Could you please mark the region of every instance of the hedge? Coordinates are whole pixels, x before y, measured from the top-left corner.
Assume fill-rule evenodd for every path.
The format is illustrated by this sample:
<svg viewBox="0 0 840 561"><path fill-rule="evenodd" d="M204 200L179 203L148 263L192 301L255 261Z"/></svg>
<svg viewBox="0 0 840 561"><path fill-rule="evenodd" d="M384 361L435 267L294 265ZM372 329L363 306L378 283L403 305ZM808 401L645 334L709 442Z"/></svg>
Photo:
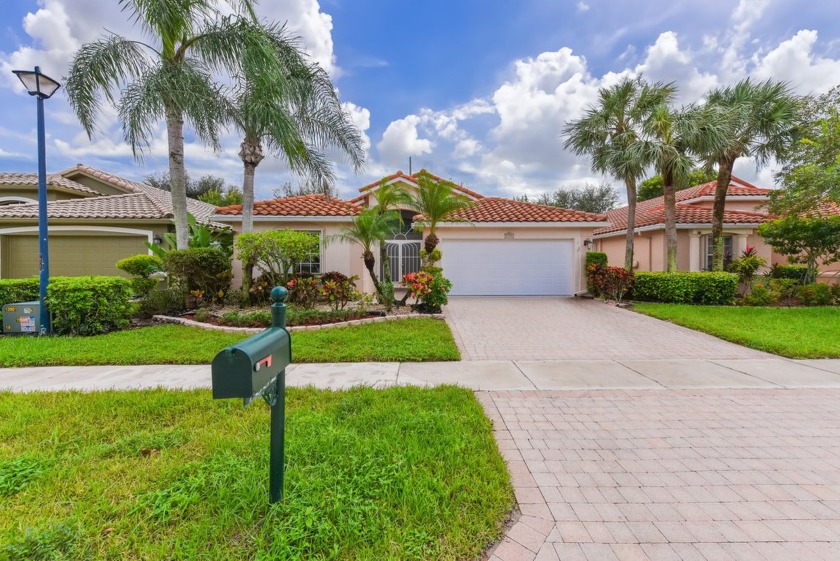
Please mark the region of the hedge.
<svg viewBox="0 0 840 561"><path fill-rule="evenodd" d="M636 300L671 303L681 303L726 305L734 303L738 284L738 278L736 274L721 272L688 272L678 273L656 272L636 272L632 296Z"/></svg>
<svg viewBox="0 0 840 561"><path fill-rule="evenodd" d="M184 291L190 293L199 300L210 301L221 300L229 291L232 277L231 260L224 251L218 248L190 248L182 250L171 250L167 252L164 261L166 270L172 279L176 280Z"/></svg>
<svg viewBox="0 0 840 561"><path fill-rule="evenodd" d="M51 278L47 290L47 306L53 316L53 331L58 334L91 335L103 333L127 327L135 308L129 301L133 291L129 279L113 276L90 276L88 277L59 277Z"/></svg>
<svg viewBox="0 0 840 561"><path fill-rule="evenodd" d="M4 279L0 280L0 305L4 305L17 302L35 301L39 299L39 279L37 277L22 279Z"/></svg>

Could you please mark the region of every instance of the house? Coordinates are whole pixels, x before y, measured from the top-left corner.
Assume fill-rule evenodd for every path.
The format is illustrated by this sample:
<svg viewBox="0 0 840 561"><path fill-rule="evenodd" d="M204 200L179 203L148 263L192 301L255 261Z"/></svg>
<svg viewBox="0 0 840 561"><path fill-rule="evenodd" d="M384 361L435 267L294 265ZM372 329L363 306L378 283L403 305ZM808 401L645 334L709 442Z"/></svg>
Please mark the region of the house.
<svg viewBox="0 0 840 561"><path fill-rule="evenodd" d="M61 275L122 274L115 267L115 261L128 256L149 251L144 244L161 238L163 233L174 230L171 198L169 193L138 182L131 181L79 163L72 168L48 176L47 183L50 273L57 276ZM0 278L19 278L37 275L39 270L38 227L38 174L0 173ZM215 210L214 206L188 198L188 209L199 221L206 222Z"/></svg>
<svg viewBox="0 0 840 561"><path fill-rule="evenodd" d="M733 175L728 189L723 221L725 258L729 260L739 257L748 246L756 248L757 254L765 259L768 264L788 264L787 257L776 253L756 231L761 224L773 218L765 209L771 190L757 187ZM711 269L712 251L711 237L713 204L716 182L712 181L676 192L676 222L678 245L678 269L682 271L702 271ZM665 231L664 196L637 203L636 212L634 254L634 270L639 271L664 271L667 267ZM609 264L623 266L624 258L628 210L626 206L605 213L610 226L600 228L594 232L595 248L607 254ZM835 264L822 269L821 280L828 280L840 273L840 267Z"/></svg>
<svg viewBox="0 0 840 561"><path fill-rule="evenodd" d="M585 241L591 238L595 230L610 225L600 215L487 196L455 184L454 189L472 201L473 205L453 216L454 220L439 224L437 232L445 275L453 282L452 295L571 295L585 291L584 257L586 250ZM305 195L254 203L254 231L281 227L316 232L321 240L320 253L304 264L302 272L316 273L336 270L360 277L360 289L370 292L374 289L362 263L360 247L333 238L362 210L376 205L376 193L382 181L399 184L410 191L418 189L418 174L427 172L423 170L414 175L398 172L361 188L358 196L349 201L317 195ZM401 209L404 225L386 245L393 281L397 284L404 274L419 270L422 234L414 230L415 211ZM212 220L228 224L237 232L241 227L241 205L218 208ZM241 267L234 266L236 276ZM442 178L429 174L434 180Z"/></svg>

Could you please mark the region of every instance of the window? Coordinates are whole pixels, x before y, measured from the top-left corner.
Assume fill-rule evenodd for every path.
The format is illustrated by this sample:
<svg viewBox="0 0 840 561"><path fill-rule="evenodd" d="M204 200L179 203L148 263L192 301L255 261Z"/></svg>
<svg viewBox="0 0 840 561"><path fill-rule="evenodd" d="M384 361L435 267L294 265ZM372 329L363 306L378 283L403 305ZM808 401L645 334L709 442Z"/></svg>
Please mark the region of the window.
<svg viewBox="0 0 840 561"><path fill-rule="evenodd" d="M733 236L723 236L724 248L724 266L728 265L733 259ZM705 270L712 270L713 252L712 237L709 235L704 237L706 249Z"/></svg>
<svg viewBox="0 0 840 561"><path fill-rule="evenodd" d="M318 253L308 255L298 266L298 270L297 273L303 275L313 275L321 273L321 253L322 249L321 238L321 231L304 231L307 233L317 236L318 240Z"/></svg>

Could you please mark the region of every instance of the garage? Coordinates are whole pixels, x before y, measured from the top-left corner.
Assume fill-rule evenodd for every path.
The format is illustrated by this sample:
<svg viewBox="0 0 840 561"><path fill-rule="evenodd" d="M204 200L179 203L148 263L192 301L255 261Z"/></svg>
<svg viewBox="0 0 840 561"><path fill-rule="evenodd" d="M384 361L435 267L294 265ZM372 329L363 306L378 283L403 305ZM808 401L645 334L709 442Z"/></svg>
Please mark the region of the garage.
<svg viewBox="0 0 840 561"><path fill-rule="evenodd" d="M444 274L453 284L451 295L489 296L498 295L513 296L574 295L574 242L570 239L536 240L532 239L524 240L507 239L485 240L477 239L461 240L443 239L440 244Z"/></svg>
<svg viewBox="0 0 840 561"><path fill-rule="evenodd" d="M57 276L111 275L122 274L115 266L116 261L128 256L147 252L146 244L147 236L138 236L100 235L69 235L51 236L49 241L50 275ZM39 257L38 238L34 235L10 235L4 237L2 248L2 277L7 278L23 278L37 275L39 270Z"/></svg>

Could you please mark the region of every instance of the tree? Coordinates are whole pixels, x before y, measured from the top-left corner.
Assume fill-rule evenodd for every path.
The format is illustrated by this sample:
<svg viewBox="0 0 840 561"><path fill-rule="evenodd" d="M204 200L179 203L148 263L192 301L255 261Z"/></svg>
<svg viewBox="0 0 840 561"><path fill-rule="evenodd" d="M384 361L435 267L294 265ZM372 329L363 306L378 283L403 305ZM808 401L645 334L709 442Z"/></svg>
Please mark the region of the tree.
<svg viewBox="0 0 840 561"><path fill-rule="evenodd" d="M215 187L208 191L198 197L200 201L219 207L223 206L238 205L242 204L242 192L236 186L229 186L229 187L221 189Z"/></svg>
<svg viewBox="0 0 840 561"><path fill-rule="evenodd" d="M657 174L641 182L638 189L637 201L640 202L663 196L663 183L662 176ZM710 182L716 179L718 173L698 167L689 172L687 183L683 187L677 186L678 191L683 189Z"/></svg>
<svg viewBox="0 0 840 561"><path fill-rule="evenodd" d="M233 122L243 135L239 155L243 163L243 197L242 232L251 232L254 195L254 176L257 167L264 158L264 146L271 152L281 155L293 172L310 177L314 184L321 186L329 185L333 179L332 166L324 151L330 149L345 156L358 171L365 157L360 134L344 110L328 75L315 63L310 64L296 43L289 38L282 27L266 26L265 31L271 41L277 64L267 69L258 68L256 76L245 76L238 86L231 102ZM250 53L246 52L246 64L252 64Z"/></svg>
<svg viewBox="0 0 840 561"><path fill-rule="evenodd" d="M222 177L210 175L205 175L194 181L190 178L188 173L185 172L184 177L187 197L200 200L201 196L213 190L225 191L225 181ZM169 171L162 172L149 174L144 178L144 182L152 187L171 192L171 181Z"/></svg>
<svg viewBox="0 0 840 561"><path fill-rule="evenodd" d="M758 232L776 251L787 256L791 262L805 264L807 268L805 283L815 282L817 273L818 263L829 264L840 261L840 216L794 215L767 222L760 226Z"/></svg>
<svg viewBox="0 0 840 561"><path fill-rule="evenodd" d="M659 83L650 84L639 78L631 79L627 78L608 88L601 88L597 105L589 107L582 118L568 123L564 131L567 137L564 146L575 154L590 156L592 171L608 174L624 182L628 201L628 211L625 258L625 268L631 272L633 267L633 240L635 225L636 197L636 186L649 164L644 153L638 150L643 124L654 108L660 105L670 94L673 87Z"/></svg>
<svg viewBox="0 0 840 561"><path fill-rule="evenodd" d="M328 197L334 196L334 186L327 182L319 182L311 178L306 178L294 185L289 181L284 182L280 187L273 189L272 193L275 198L282 198L313 194L322 194Z"/></svg>
<svg viewBox="0 0 840 561"><path fill-rule="evenodd" d="M832 90L818 97L810 97L803 99L797 128L800 138L793 145L780 172L776 174L776 178L783 188L773 192L771 196L770 211L781 214L808 212L814 210L827 200L840 204L840 86L835 86Z"/></svg>
<svg viewBox="0 0 840 561"><path fill-rule="evenodd" d="M319 238L317 234L285 229L287 230L269 230L239 234L236 239L236 246L241 259L252 263L262 271L271 286L279 285L285 286L290 277L297 274L299 265L310 256L319 252Z"/></svg>
<svg viewBox="0 0 840 561"><path fill-rule="evenodd" d="M374 207L379 214L385 214L391 212L398 211L400 206L406 206L410 204L412 199L409 193L398 183L387 183L383 178L375 194L377 203ZM380 260L383 266L383 281L386 283L392 283L391 276L390 261L387 257L386 250L386 246L384 240L380 245ZM402 220L400 216L399 222L395 226L402 226Z"/></svg>
<svg viewBox="0 0 840 561"><path fill-rule="evenodd" d="M220 131L231 111L221 86L213 73L225 72L231 75L251 75L280 73L271 37L256 23L251 0L118 0L120 4L149 38L149 43L111 34L102 39L83 45L74 55L66 85L69 102L89 137L94 134L103 101L115 106L122 124L124 138L138 160L149 145L157 123L163 119L166 124L173 210L178 249L188 248L188 239L184 153L184 125L189 124L198 138L215 149L220 149ZM221 9L233 15L222 15Z"/></svg>
<svg viewBox="0 0 840 561"><path fill-rule="evenodd" d="M599 214L606 212L615 208L619 200L619 192L608 183L595 184L587 183L581 188L561 188L551 193L543 193L531 202L547 206L551 206ZM529 202L527 195L517 199L525 202Z"/></svg>
<svg viewBox="0 0 840 561"><path fill-rule="evenodd" d="M375 271L376 259L372 249L375 244L380 243L393 232L395 225L399 223L399 214L395 211L388 211L380 214L375 208L363 209L353 220L352 225L343 229L335 238L360 245L363 251L363 261L370 275L377 294L382 302L387 300L383 294L381 285Z"/></svg>
<svg viewBox="0 0 840 561"><path fill-rule="evenodd" d="M437 227L439 223L449 218L458 211L466 209L474 203L466 197L457 192L453 183L443 180L438 180L425 172L419 172L415 175L418 185L417 191L412 195L412 200L407 206L423 216L422 224L430 231L424 241L424 248L427 255L431 255L439 242L436 232Z"/></svg>
<svg viewBox="0 0 840 561"><path fill-rule="evenodd" d="M715 113L719 123L727 127L726 142L701 155L708 166L716 164L718 172L713 207L712 239L713 247L712 271L722 271L724 264L723 219L728 187L731 180L734 164L739 157L751 156L759 169L768 163L772 158L781 159L787 154L795 135L795 120L799 103L786 83L771 80L756 82L746 79L733 86L715 89L707 96L707 104Z"/></svg>

